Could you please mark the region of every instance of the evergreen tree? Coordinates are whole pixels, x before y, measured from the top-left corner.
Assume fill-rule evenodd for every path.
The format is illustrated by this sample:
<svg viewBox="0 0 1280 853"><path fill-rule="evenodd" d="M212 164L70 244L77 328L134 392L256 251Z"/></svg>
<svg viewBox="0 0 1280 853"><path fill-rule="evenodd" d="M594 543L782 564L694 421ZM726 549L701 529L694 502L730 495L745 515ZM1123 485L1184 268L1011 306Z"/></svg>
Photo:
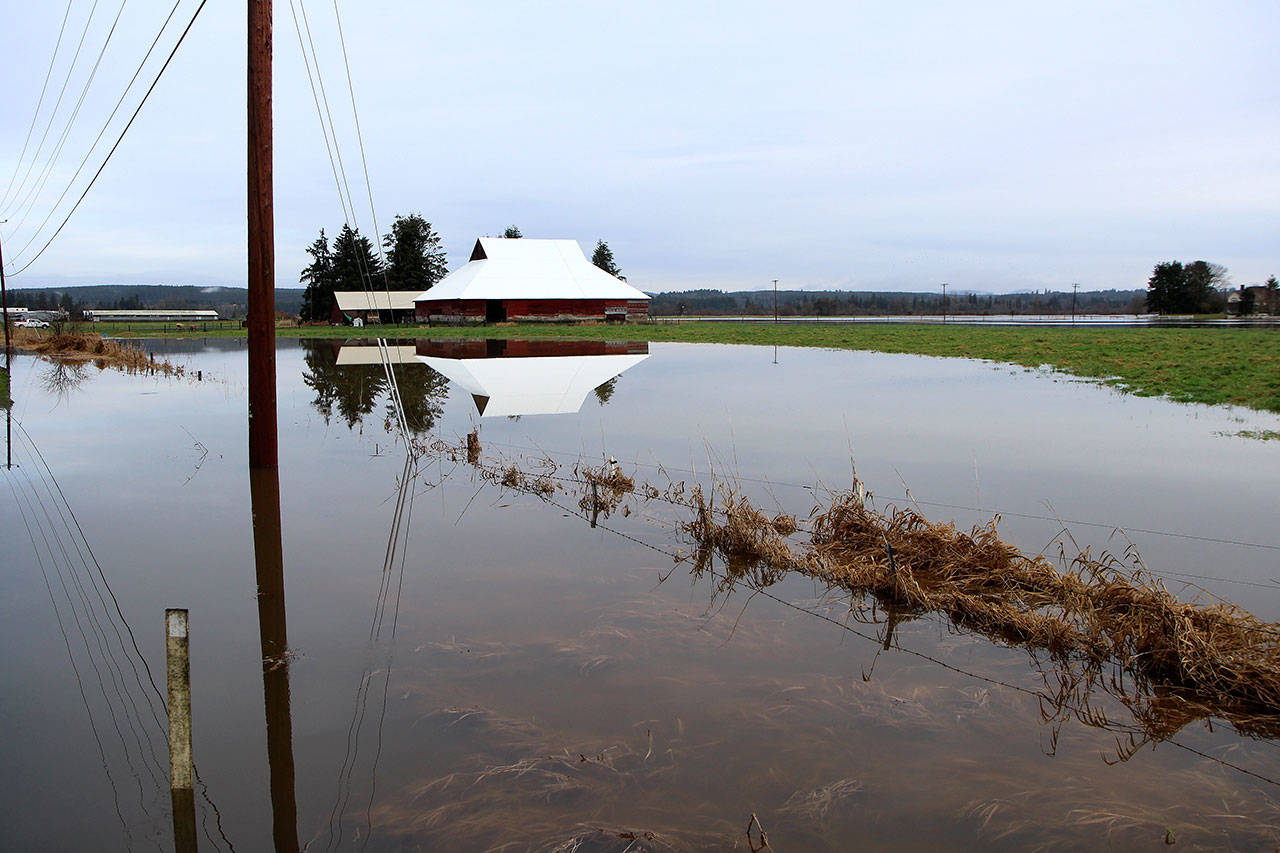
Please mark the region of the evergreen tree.
<svg viewBox="0 0 1280 853"><path fill-rule="evenodd" d="M1147 298L1148 310L1159 313L1187 313L1220 311L1225 300L1218 288L1226 282L1226 268L1216 264L1212 264L1201 260L1185 266L1176 261L1157 264L1148 283Z"/></svg>
<svg viewBox="0 0 1280 853"><path fill-rule="evenodd" d="M1268 313L1274 314L1280 311L1280 283L1274 274L1269 277L1265 283L1266 291L1266 309Z"/></svg>
<svg viewBox="0 0 1280 853"><path fill-rule="evenodd" d="M301 272L299 281L307 284L304 291L300 316L303 321L314 321L328 318L333 301L333 294L335 287L333 258L325 232L322 227L319 236L306 251L312 256L312 263Z"/></svg>
<svg viewBox="0 0 1280 853"><path fill-rule="evenodd" d="M396 215L391 230L383 239L383 245L386 250L387 266L386 274L389 289L399 291L425 291L446 275L447 269L445 253L441 247L441 238L431 229L431 224L418 214L412 213L406 216Z"/></svg>
<svg viewBox="0 0 1280 853"><path fill-rule="evenodd" d="M592 264L610 274L624 281L627 279L616 265L613 253L605 241L599 239L591 260Z"/></svg>
<svg viewBox="0 0 1280 853"><path fill-rule="evenodd" d="M335 290L350 291L383 290L386 284L382 281L383 267L370 240L345 223L333 244L332 254L334 285Z"/></svg>
<svg viewBox="0 0 1280 853"><path fill-rule="evenodd" d="M521 238L523 236L518 227L512 224L505 229L502 236L509 239Z"/></svg>

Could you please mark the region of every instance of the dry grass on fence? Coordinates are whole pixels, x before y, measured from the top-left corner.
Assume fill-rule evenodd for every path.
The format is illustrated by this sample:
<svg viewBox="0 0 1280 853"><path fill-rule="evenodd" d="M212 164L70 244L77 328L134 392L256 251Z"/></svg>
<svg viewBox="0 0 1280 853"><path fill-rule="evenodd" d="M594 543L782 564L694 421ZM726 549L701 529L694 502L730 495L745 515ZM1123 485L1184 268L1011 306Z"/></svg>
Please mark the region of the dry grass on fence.
<svg viewBox="0 0 1280 853"><path fill-rule="evenodd" d="M646 482L638 486L613 463L596 468L580 464L572 468L584 513L608 515L626 500L662 500L692 509L694 518L676 525L699 549L699 570L714 553L725 559L724 588L742 580L763 588L795 571L857 595L870 595L891 613L891 625L903 617L939 612L959 627L1033 652L1044 651L1061 663L1058 688L1047 697L1058 714L1071 707L1088 716L1087 696L1097 685L1106 663L1133 677L1132 689L1113 690L1149 731L1174 731L1193 719L1222 714L1241 732L1280 737L1280 719L1272 713L1280 704L1280 625L1265 623L1228 601L1186 602L1177 598L1130 553L1131 565L1108 553L1095 558L1086 551L1058 565L1043 556L1029 557L999 537L996 519L965 532L948 523L933 523L911 508L896 508L883 513L868 507L860 491L836 493L827 505L814 510L807 524L808 542L797 541L798 523L793 515L764 513L728 484L717 484L709 496L698 486L687 492L682 482L661 492ZM467 455L486 478L545 497L555 492L553 460L542 460L548 472L531 476L509 461L493 467L480 459L478 438L467 437Z"/></svg>
<svg viewBox="0 0 1280 853"><path fill-rule="evenodd" d="M909 614L940 612L960 626L1013 645L1048 651L1051 657L1099 666L1110 661L1134 676L1145 691L1177 688L1220 706L1250 706L1262 710L1280 708L1280 625L1265 623L1230 602L1189 603L1172 596L1157 577L1107 554L1097 559L1084 552L1060 569L1043 556L1029 557L999 538L995 520L964 533L952 524L932 523L909 507L881 513L866 506L855 493L836 494L828 507L814 513L809 544L793 547L773 519L728 489L716 508L696 490L697 518L681 526L697 545L725 557L731 578L749 577L756 582L772 583L788 572L798 571L857 594L871 594L888 607Z"/></svg>

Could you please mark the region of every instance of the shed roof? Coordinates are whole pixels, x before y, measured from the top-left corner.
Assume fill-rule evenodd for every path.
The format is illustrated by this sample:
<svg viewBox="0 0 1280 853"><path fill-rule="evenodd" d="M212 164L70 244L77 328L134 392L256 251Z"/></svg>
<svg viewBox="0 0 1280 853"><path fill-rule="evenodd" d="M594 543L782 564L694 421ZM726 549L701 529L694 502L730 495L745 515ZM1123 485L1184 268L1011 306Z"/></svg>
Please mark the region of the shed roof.
<svg viewBox="0 0 1280 853"><path fill-rule="evenodd" d="M433 301L467 299L593 299L648 300L648 295L591 264L575 240L560 239L504 238L481 237L477 240L469 263L451 273L431 288L417 296L417 301Z"/></svg>
<svg viewBox="0 0 1280 853"><path fill-rule="evenodd" d="M335 291L334 296L339 310L344 311L375 310L413 310L418 291L374 291Z"/></svg>
<svg viewBox="0 0 1280 853"><path fill-rule="evenodd" d="M495 416L573 413L579 411L589 393L597 387L648 358L647 354L611 355L455 359L420 355L418 359L441 373L473 395L482 417Z"/></svg>
<svg viewBox="0 0 1280 853"><path fill-rule="evenodd" d="M384 348L373 344L345 344L340 348L336 358L336 366L342 366L383 364L384 359ZM416 364L416 347L412 345L389 345L385 347L387 360L394 364Z"/></svg>

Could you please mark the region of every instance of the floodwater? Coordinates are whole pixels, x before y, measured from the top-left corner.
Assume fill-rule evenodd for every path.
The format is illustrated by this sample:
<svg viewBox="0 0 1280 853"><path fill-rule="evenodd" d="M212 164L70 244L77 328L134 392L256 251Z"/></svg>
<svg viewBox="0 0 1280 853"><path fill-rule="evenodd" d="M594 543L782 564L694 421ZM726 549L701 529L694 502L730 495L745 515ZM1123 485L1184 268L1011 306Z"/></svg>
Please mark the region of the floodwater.
<svg viewBox="0 0 1280 853"><path fill-rule="evenodd" d="M14 361L11 491L0 512L3 759L0 834L7 849L167 849L172 846L162 708L139 661L164 685L164 608L190 609L192 701L200 844L206 849L269 850L274 818L296 809L297 839L311 850L759 849L762 827L773 849L1183 847L1273 848L1280 840L1280 743L1239 735L1223 720L1189 720L1153 735L1104 690L1059 714L1041 699L1054 675L1049 662L954 629L938 615L898 623L885 651L883 618L801 577L757 593L692 575L675 524L689 515L681 506L635 499L592 527L568 493L539 498L479 476L464 460L429 451L413 476L412 505L396 510L405 457L375 346L287 340L278 344L281 522L289 654L265 667L278 700L266 710L246 447L246 355L242 341L152 341L189 372L177 380L61 368L23 356ZM599 466L612 455L639 483L732 481L761 506L805 516L822 493L851 486L851 460L879 506L913 500L928 517L968 527L999 513L1001 535L1033 554L1137 550L1174 591L1233 599L1267 621L1280 620L1280 444L1235 435L1280 429L1278 416L1134 397L1058 375L967 360L755 347L401 341L389 348L408 427L421 442L458 442L476 426L486 459L571 477L575 462Z"/></svg>

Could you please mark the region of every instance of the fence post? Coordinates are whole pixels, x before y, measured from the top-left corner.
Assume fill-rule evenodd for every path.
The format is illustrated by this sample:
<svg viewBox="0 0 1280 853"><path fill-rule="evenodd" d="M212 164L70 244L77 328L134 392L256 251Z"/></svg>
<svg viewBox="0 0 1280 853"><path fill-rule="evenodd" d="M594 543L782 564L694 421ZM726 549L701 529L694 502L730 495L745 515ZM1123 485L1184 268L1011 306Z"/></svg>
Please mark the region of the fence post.
<svg viewBox="0 0 1280 853"><path fill-rule="evenodd" d="M193 781L188 621L188 611L184 609L166 609L166 654L169 721L169 744L171 771L171 796L174 830L174 845L176 853L185 853L197 850Z"/></svg>

